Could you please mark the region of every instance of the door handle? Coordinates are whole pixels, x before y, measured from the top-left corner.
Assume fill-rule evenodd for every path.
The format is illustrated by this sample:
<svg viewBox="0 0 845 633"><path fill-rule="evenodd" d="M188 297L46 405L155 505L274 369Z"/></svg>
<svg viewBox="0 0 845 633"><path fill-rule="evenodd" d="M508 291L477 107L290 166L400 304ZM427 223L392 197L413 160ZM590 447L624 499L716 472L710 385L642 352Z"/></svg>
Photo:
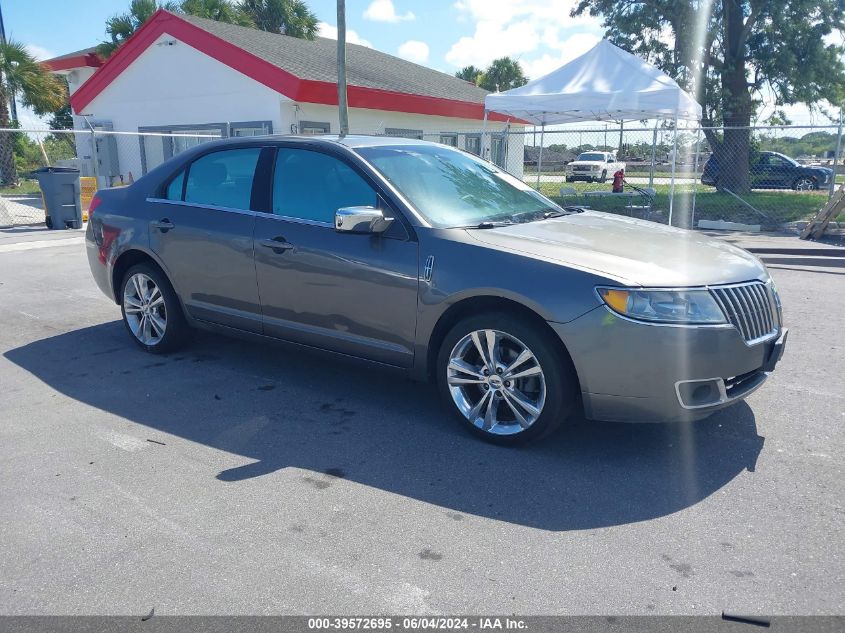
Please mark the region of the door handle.
<svg viewBox="0 0 845 633"><path fill-rule="evenodd" d="M293 249L294 245L287 241L282 236L270 239L263 239L259 241L260 245L272 249L275 253L279 254L285 251Z"/></svg>
<svg viewBox="0 0 845 633"><path fill-rule="evenodd" d="M162 220L156 221L151 222L151 227L158 229L162 232L165 233L171 229L175 228L175 224L168 219L164 217Z"/></svg>

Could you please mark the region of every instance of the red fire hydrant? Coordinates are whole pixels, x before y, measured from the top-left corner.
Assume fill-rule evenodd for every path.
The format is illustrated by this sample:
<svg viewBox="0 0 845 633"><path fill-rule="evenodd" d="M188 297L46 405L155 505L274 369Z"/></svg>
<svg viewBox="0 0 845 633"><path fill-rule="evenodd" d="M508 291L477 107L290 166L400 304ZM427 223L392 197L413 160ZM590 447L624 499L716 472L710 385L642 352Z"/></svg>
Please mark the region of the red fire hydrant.
<svg viewBox="0 0 845 633"><path fill-rule="evenodd" d="M613 193L623 193L624 173L624 169L621 169L614 173L613 179L612 190Z"/></svg>

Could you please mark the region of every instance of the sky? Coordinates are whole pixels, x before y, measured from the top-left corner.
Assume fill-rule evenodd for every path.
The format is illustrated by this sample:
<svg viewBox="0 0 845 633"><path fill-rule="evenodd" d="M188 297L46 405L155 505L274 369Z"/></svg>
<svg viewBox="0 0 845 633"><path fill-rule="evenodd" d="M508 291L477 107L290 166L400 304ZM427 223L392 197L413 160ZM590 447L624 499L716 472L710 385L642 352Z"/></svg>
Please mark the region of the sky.
<svg viewBox="0 0 845 633"><path fill-rule="evenodd" d="M599 20L588 16L572 18L569 13L578 0L346 0L347 39L449 73L471 64L484 68L494 59L506 55L519 60L528 78L539 78L590 49L603 35ZM105 20L126 10L130 0L0 0L7 37L26 44L35 56L44 59L92 46L106 39ZM336 0L305 0L320 20L320 35L336 38ZM827 122L823 117L814 117L802 106L786 109L794 123ZM21 113L21 124L39 124L32 113Z"/></svg>

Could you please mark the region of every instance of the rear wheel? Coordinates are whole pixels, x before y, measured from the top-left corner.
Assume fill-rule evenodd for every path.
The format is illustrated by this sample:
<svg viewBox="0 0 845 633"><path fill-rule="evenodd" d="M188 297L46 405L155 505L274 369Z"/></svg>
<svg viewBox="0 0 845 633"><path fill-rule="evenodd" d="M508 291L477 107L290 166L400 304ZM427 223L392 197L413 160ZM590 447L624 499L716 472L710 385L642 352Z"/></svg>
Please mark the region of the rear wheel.
<svg viewBox="0 0 845 633"><path fill-rule="evenodd" d="M467 318L457 323L445 337L438 356L437 371L438 386L444 402L472 432L486 440L499 444L514 445L546 435L557 429L577 406L577 384L571 365L551 336L527 321L505 313L492 313Z"/></svg>
<svg viewBox="0 0 845 633"><path fill-rule="evenodd" d="M121 287L121 307L124 324L136 343L148 352L157 353L165 353L178 348L187 341L190 331L177 296L165 275L156 267L146 262L130 268L124 277Z"/></svg>
<svg viewBox="0 0 845 633"><path fill-rule="evenodd" d="M793 189L797 191L809 191L817 189L818 187L816 180L811 177L807 176L803 176L798 178L797 178L793 184Z"/></svg>

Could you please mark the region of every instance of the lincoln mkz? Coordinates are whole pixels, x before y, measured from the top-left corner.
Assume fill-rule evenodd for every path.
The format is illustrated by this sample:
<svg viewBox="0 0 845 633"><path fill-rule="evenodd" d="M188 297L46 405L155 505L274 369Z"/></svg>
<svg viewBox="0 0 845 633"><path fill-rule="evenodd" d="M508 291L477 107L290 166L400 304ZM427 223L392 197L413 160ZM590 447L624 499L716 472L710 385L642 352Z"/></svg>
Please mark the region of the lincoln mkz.
<svg viewBox="0 0 845 633"><path fill-rule="evenodd" d="M436 381L446 405L471 431L489 440L509 444L546 435L572 416L608 421L661 422L700 419L749 395L764 383L783 353L786 336L778 293L763 263L744 250L694 232L579 208L563 208L492 164L460 150L415 140L349 136L236 138L199 145L162 164L130 186L97 192L87 230L87 251L93 276L101 289L120 306L127 331L138 345L154 354L175 350L195 327L297 344L404 370L415 379Z"/></svg>

